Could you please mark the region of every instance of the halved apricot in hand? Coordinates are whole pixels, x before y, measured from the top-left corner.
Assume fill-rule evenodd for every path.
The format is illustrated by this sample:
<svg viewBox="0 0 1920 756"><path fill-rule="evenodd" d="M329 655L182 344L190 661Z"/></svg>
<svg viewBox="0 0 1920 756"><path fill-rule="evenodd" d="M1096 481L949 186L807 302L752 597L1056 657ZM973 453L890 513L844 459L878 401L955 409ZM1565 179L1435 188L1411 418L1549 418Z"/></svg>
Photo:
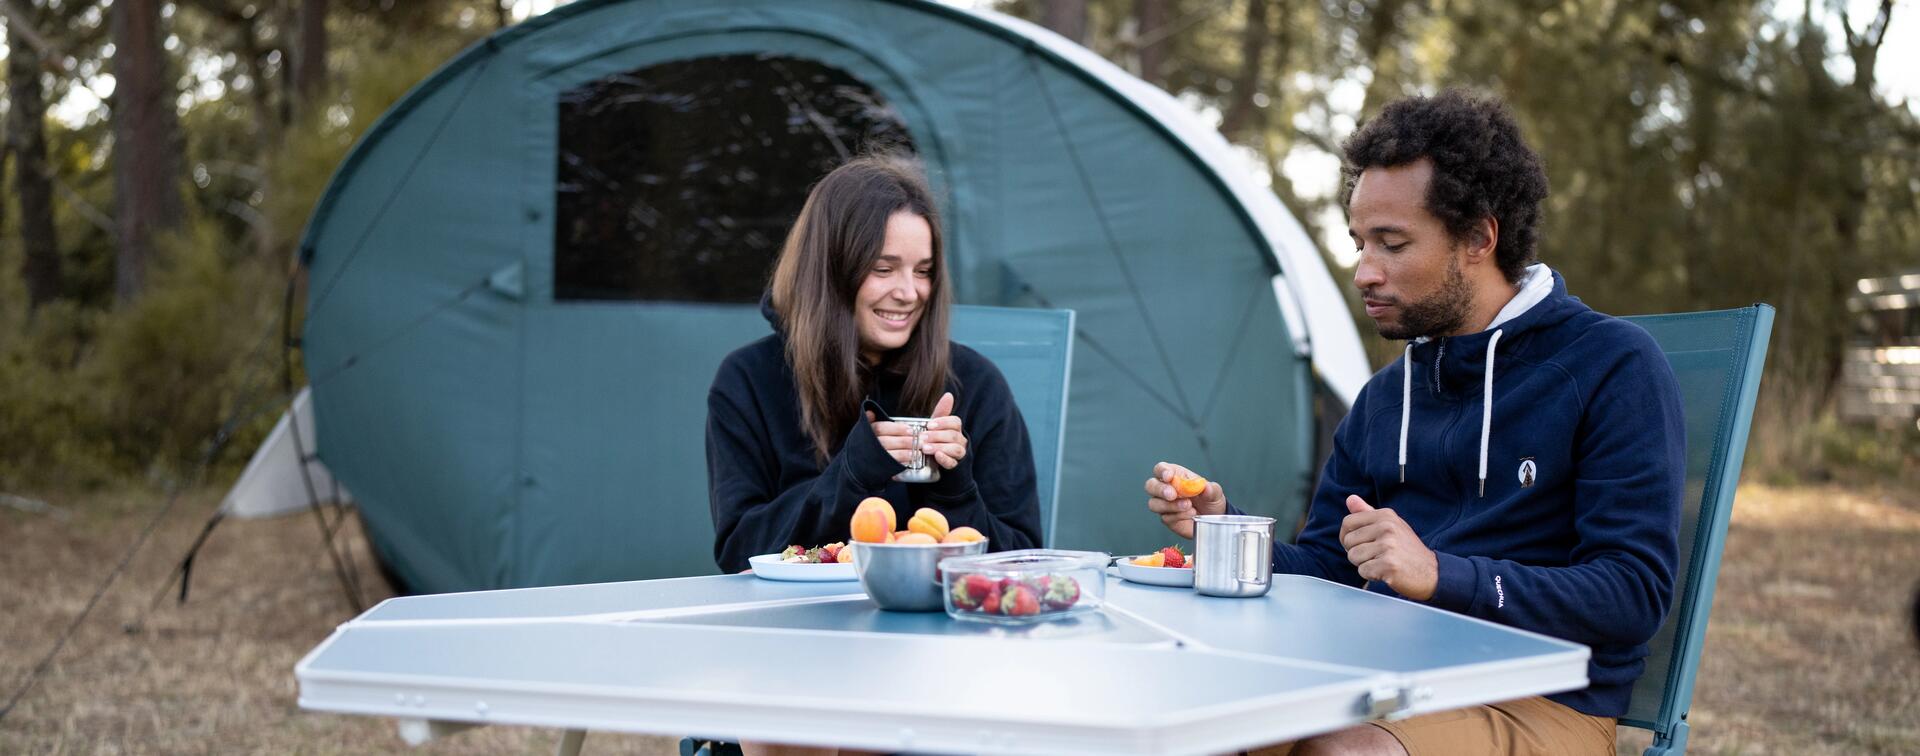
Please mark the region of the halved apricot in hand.
<svg viewBox="0 0 1920 756"><path fill-rule="evenodd" d="M1207 480L1201 476L1189 475L1177 475L1172 483L1177 493L1184 498L1189 498L1197 496L1205 492L1207 488Z"/></svg>

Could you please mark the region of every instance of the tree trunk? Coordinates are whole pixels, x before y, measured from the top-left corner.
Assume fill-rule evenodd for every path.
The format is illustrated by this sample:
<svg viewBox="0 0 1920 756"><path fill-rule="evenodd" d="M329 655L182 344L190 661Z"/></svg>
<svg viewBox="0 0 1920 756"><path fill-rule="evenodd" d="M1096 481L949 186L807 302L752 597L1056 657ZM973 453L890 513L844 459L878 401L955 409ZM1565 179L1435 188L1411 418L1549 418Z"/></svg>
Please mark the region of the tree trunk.
<svg viewBox="0 0 1920 756"><path fill-rule="evenodd" d="M303 111L325 88L327 75L326 60L328 49L328 37L326 25L328 10L328 0L301 0L298 15L298 41L295 47L296 55L293 68L296 109Z"/></svg>
<svg viewBox="0 0 1920 756"><path fill-rule="evenodd" d="M1086 0L1042 0L1041 25L1078 44L1086 45L1088 18Z"/></svg>
<svg viewBox="0 0 1920 756"><path fill-rule="evenodd" d="M1876 109L1875 89L1878 54L1891 20L1893 0L1881 0L1874 16L1863 29L1856 31L1849 16L1841 18L1848 55L1854 65L1854 77L1843 93L1833 93L1844 104L1833 132L1838 135L1841 195L1833 206L1830 222L1848 263L1824 265L1828 277L1824 294L1833 312L1846 313L1845 304L1864 270L1865 255L1861 249L1861 227L1869 197L1868 154L1881 147L1869 127ZM1846 350L1831 347L1816 387L1819 407L1824 410L1836 400ZM1842 343L1848 331L1845 318L1834 317L1828 333L1831 343Z"/></svg>
<svg viewBox="0 0 1920 756"><path fill-rule="evenodd" d="M175 95L161 43L160 0L115 0L109 13L114 44L113 71L116 83L111 106L114 137L113 156L119 243L115 272L115 301L123 305L137 298L145 288L148 269L155 256L155 241L162 232L177 227L182 217Z"/></svg>
<svg viewBox="0 0 1920 756"><path fill-rule="evenodd" d="M1361 111L1362 121L1367 120L1388 102L1396 98L1400 64L1397 43L1400 31L1399 17L1406 0L1378 0L1371 9L1368 26L1364 29L1360 40L1363 58L1371 68L1372 75L1365 91Z"/></svg>
<svg viewBox="0 0 1920 756"><path fill-rule="evenodd" d="M1252 118L1258 111L1255 99L1265 81L1265 53L1269 40L1274 36L1269 21L1270 7L1275 0L1249 0L1240 42L1241 54L1240 66L1235 77L1220 130L1229 140L1236 140L1248 127L1258 123Z"/></svg>
<svg viewBox="0 0 1920 756"><path fill-rule="evenodd" d="M1137 52L1140 78L1163 88L1165 84L1163 68L1168 41L1163 34L1169 20L1167 16L1167 0L1134 0L1135 19L1139 41Z"/></svg>
<svg viewBox="0 0 1920 756"><path fill-rule="evenodd" d="M45 104L40 53L32 45L16 44L11 48L7 65L7 83L10 101L6 134L8 150L15 156L14 187L19 203L19 225L23 251L21 272L27 289L29 312L60 295L62 277L61 262L53 216L53 187L48 166L45 133Z"/></svg>

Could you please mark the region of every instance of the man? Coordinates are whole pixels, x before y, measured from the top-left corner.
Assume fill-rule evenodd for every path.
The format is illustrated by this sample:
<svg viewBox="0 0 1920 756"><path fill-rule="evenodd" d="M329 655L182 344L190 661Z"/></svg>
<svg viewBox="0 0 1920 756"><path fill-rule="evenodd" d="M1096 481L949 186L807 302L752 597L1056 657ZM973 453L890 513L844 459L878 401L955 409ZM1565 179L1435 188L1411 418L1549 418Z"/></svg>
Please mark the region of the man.
<svg viewBox="0 0 1920 756"><path fill-rule="evenodd" d="M1275 545L1274 571L1319 577L1591 646L1588 689L1352 728L1292 745L1293 753L1614 753L1614 729L1672 597L1684 469L1684 431L1677 385L1664 356L1648 334L1627 322L1594 312L1569 295L1561 277L1535 260L1536 229L1548 188L1545 173L1503 103L1489 98L1453 91L1391 103L1343 144L1350 234L1360 254L1353 280L1382 337L1409 341L1403 357L1371 378L1340 425L1298 543ZM1219 484L1192 498L1181 498L1170 484L1183 467L1161 462L1146 483L1150 508L1179 536L1192 538L1194 515L1233 513Z"/></svg>

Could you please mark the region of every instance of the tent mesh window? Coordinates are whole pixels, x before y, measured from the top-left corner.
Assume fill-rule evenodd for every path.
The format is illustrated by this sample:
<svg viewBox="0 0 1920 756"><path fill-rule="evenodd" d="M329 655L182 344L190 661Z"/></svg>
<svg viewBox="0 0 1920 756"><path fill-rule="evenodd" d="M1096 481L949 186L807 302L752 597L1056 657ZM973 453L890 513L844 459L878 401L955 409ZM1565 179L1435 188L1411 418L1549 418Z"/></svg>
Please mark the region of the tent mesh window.
<svg viewBox="0 0 1920 756"><path fill-rule="evenodd" d="M914 151L904 120L875 90L843 71L807 60L773 55L726 55L669 62L602 78L564 92L560 98L553 296L561 300L654 300L745 303L757 302L787 230L803 205L807 189L845 159L873 150Z"/></svg>

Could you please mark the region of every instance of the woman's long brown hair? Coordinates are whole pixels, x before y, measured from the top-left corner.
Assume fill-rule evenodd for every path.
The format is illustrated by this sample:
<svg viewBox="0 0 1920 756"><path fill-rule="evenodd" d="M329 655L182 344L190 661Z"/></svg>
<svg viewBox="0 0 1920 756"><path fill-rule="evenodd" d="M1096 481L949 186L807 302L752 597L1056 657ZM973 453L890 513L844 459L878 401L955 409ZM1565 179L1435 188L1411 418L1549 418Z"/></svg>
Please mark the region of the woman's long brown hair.
<svg viewBox="0 0 1920 756"><path fill-rule="evenodd" d="M905 375L899 410L904 414L927 415L947 386L949 362L949 292L940 219L922 170L915 160L894 154L858 157L829 172L812 190L787 237L771 279L771 301L785 331L787 360L795 377L803 426L814 443L817 459L823 466L859 417L864 394L870 389L861 378L859 338L854 313L856 295L882 251L888 221L897 212L910 212L926 220L931 230L930 294L908 343L873 368Z"/></svg>

